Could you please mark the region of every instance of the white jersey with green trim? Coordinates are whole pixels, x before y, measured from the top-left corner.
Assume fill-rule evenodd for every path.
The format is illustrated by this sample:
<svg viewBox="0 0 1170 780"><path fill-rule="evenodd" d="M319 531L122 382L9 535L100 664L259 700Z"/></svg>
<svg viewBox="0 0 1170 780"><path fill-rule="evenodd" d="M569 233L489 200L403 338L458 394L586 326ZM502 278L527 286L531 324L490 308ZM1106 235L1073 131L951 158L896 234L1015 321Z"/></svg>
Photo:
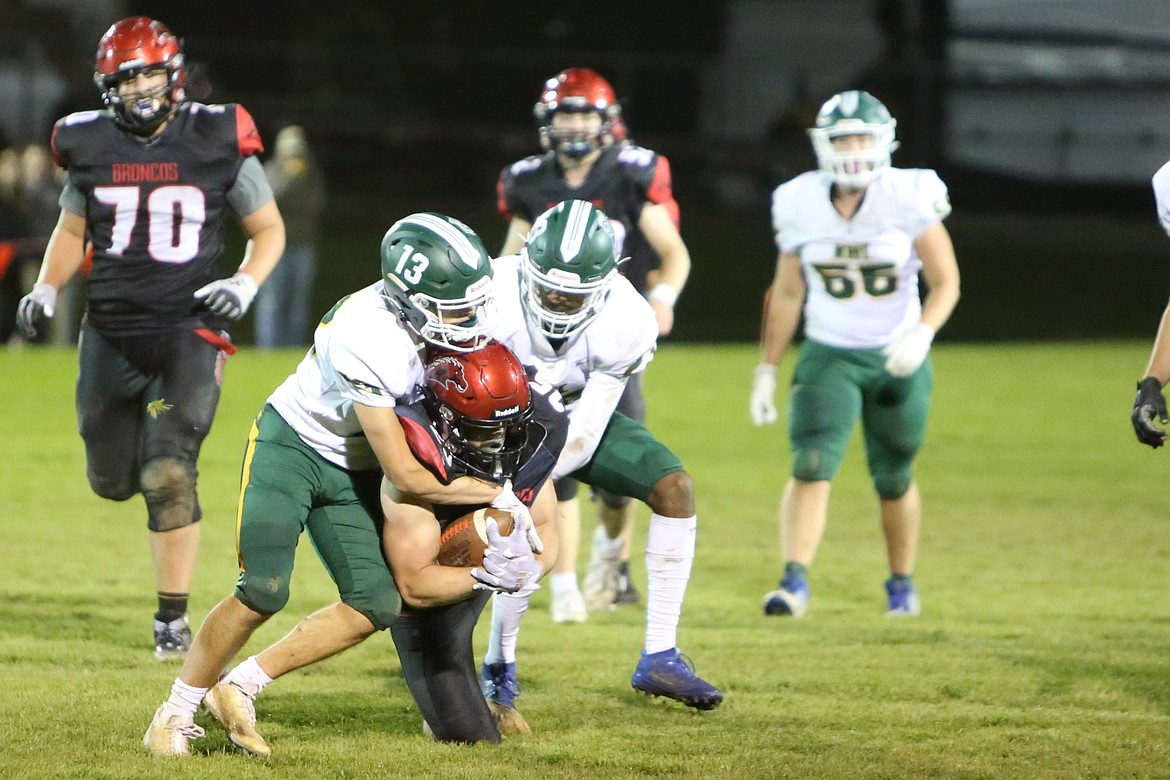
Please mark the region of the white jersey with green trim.
<svg viewBox="0 0 1170 780"><path fill-rule="evenodd" d="M332 463L349 470L372 470L380 467L354 411L354 403L372 407L392 407L400 403L410 403L420 398L424 367L419 347L384 301L380 281L341 299L324 317L314 333L314 344L294 372L267 399L306 444Z"/></svg>
<svg viewBox="0 0 1170 780"><path fill-rule="evenodd" d="M1164 230L1170 235L1170 162L1166 162L1154 175L1152 181L1158 218Z"/></svg>
<svg viewBox="0 0 1170 780"><path fill-rule="evenodd" d="M921 311L918 279L921 263L913 243L930 226L946 218L951 210L946 186L933 170L884 168L867 187L862 201L854 216L846 221L832 205L829 181L819 172L805 173L779 186L772 195L772 220L778 250L799 255L808 292L804 308L806 337L818 342L842 348L882 348L919 322Z"/></svg>
<svg viewBox="0 0 1170 780"><path fill-rule="evenodd" d="M556 387L571 407L578 398L588 379L594 372L620 379L641 372L651 360L655 351L658 329L653 309L624 276L615 277L601 311L582 329L573 334L557 353L538 327L526 317L521 303L520 256L511 256L493 260L494 288L499 319L494 336L512 350L524 364L537 369L537 380Z"/></svg>

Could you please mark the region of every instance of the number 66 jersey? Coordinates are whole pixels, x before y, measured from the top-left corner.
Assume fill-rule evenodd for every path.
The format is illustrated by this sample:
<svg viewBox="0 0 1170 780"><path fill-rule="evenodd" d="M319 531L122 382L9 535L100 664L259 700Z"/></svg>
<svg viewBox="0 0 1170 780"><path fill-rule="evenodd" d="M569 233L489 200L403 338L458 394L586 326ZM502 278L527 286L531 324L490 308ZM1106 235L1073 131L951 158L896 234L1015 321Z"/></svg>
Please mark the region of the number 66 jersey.
<svg viewBox="0 0 1170 780"><path fill-rule="evenodd" d="M807 172L779 186L772 195L772 218L776 242L780 252L798 254L807 288L805 335L816 342L842 348L880 348L920 321L921 308L918 280L921 263L913 244L926 228L946 218L951 211L946 186L933 170L885 168L867 186L861 203L852 218L847 220L833 207L830 183L818 172Z"/></svg>
<svg viewBox="0 0 1170 780"><path fill-rule="evenodd" d="M217 272L216 261L223 249L222 231L225 207L230 205L241 217L251 214L273 196L256 155L264 149L250 114L242 106L183 103L159 135L144 140L118 128L109 111L79 111L59 119L53 130L52 149L56 163L67 170L68 179L61 197L61 208L86 217L86 238L94 250L88 284L88 322L100 331L121 334L143 334L205 327L210 316L194 298L195 290L225 274Z"/></svg>

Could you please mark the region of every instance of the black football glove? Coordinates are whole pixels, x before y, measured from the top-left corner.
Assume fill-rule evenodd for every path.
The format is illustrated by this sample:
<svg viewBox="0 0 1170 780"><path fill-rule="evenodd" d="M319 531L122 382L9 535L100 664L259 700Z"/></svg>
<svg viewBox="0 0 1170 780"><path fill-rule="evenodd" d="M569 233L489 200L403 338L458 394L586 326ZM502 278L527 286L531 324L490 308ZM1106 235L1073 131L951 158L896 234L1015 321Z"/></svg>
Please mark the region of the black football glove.
<svg viewBox="0 0 1170 780"><path fill-rule="evenodd" d="M1170 424L1170 417L1165 400L1161 392L1162 386L1159 380L1153 377L1146 377L1137 383L1137 391L1131 418L1138 441L1154 448L1162 447L1167 437L1166 431L1154 425L1155 419L1163 425Z"/></svg>

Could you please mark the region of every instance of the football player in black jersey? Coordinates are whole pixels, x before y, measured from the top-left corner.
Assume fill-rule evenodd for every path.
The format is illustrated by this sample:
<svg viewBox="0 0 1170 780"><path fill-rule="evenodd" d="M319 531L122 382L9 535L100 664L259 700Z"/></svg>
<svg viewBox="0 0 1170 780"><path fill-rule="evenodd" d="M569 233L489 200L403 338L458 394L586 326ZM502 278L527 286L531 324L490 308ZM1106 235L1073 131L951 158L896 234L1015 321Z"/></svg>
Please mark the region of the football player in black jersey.
<svg viewBox="0 0 1170 780"><path fill-rule="evenodd" d="M196 459L217 407L225 358L235 350L223 326L244 315L258 288L278 262L285 243L283 222L257 157L264 149L250 114L240 105L206 105L184 101L184 62L179 40L161 23L139 15L114 23L99 41L94 77L107 108L70 114L56 122L52 138L53 157L67 172L58 223L52 233L34 289L19 302L18 325L30 337L53 312L58 292L92 255L87 288L87 313L81 331L76 404L90 485L97 496L122 501L142 492L146 503L158 601L154 622L155 655L160 659L183 657L191 643L186 604L198 547L200 511L196 490ZM235 274L225 279L216 264L223 248L222 227L228 207L238 214L249 239L243 260Z"/></svg>
<svg viewBox="0 0 1170 780"><path fill-rule="evenodd" d="M555 494L547 480L564 444L568 421L558 391L531 380L516 356L501 343L494 341L473 352L430 351L421 402L394 407L413 455L444 485L463 475L509 484L517 497L530 507L536 530L532 537L517 527L509 537L497 538L497 551L484 557L497 556L491 577L479 569L438 565L441 532L454 520L479 507L468 505L440 505L398 491L383 478L382 505L384 510L383 549L404 602L400 617L390 627L406 681L419 707L428 733L441 742L499 742L501 735L528 733L529 725L513 707L518 690L492 691L489 703L482 692L472 649L472 631L491 592L533 592L545 568L557 555L557 536L554 528ZM254 696L276 678L358 644L374 633L372 625L360 630L339 615L340 601L301 621L286 637L236 666L209 691L203 703L237 746L257 755L269 755L269 748L255 726Z"/></svg>
<svg viewBox="0 0 1170 780"><path fill-rule="evenodd" d="M674 305L688 278L692 260L678 230L679 209L673 196L669 163L665 157L628 141L620 105L611 86L598 72L585 68L569 68L546 80L534 109L544 154L523 159L503 169L497 187L498 209L510 222L501 257L519 253L535 218L562 200L577 199L590 201L604 212L618 235L619 255L630 257L621 270L654 307L661 337L673 328ZM611 609L615 603L636 603L639 597L629 580L630 499L598 491L602 524L597 531L582 599L575 575L580 519L576 480L564 479L556 483L560 505L562 554L551 577L553 622L578 622L586 619L586 610ZM628 383L617 410L641 423L646 418L640 377ZM623 541L619 562L612 556L620 534Z"/></svg>

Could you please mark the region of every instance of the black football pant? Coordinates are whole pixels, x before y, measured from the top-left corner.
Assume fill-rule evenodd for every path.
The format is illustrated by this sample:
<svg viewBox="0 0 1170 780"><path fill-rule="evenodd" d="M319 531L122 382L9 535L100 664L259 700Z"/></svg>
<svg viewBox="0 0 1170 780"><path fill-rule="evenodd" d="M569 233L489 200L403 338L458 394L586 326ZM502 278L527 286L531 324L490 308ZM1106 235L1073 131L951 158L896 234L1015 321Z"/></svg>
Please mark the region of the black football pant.
<svg viewBox="0 0 1170 780"><path fill-rule="evenodd" d="M477 591L472 597L452 604L426 609L403 608L401 615L390 628L407 684L425 720L438 740L468 743L483 741L497 743L501 738L481 689L472 646L473 631L480 614L490 597L490 593Z"/></svg>

